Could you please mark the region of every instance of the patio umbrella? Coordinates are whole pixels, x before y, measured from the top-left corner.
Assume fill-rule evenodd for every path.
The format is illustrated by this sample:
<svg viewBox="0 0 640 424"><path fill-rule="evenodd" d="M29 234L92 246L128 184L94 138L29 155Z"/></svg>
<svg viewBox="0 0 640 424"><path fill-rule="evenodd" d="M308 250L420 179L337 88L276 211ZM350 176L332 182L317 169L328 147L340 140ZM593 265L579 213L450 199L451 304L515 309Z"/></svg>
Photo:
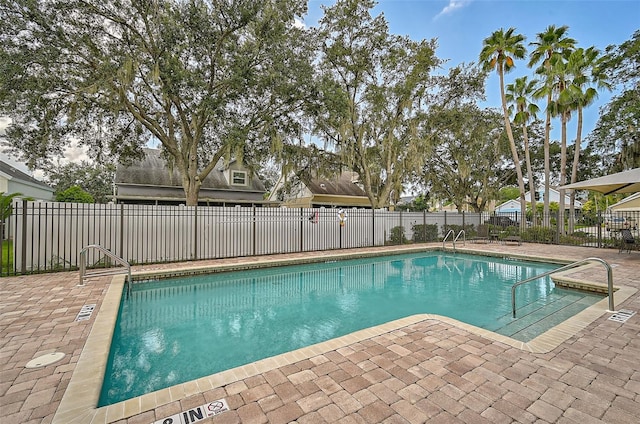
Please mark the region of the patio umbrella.
<svg viewBox="0 0 640 424"><path fill-rule="evenodd" d="M587 190L594 190L605 194L606 195L614 193L629 193L640 192L640 168L636 168L614 174L561 186L560 189Z"/></svg>

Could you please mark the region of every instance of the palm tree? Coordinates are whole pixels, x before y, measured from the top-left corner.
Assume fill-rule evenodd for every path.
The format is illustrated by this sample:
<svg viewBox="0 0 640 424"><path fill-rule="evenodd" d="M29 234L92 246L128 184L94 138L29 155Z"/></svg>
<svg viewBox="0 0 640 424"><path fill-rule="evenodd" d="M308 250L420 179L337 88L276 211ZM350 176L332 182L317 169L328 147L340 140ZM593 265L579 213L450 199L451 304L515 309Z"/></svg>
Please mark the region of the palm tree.
<svg viewBox="0 0 640 424"><path fill-rule="evenodd" d="M550 88L551 93L556 95L556 99L552 101L549 107L551 115L555 117L559 115L561 122L561 142L560 165L560 179L559 184L561 187L566 184L567 140L567 123L571 117L571 113L574 109L574 104L568 89L569 83L567 79L569 76L569 67L568 58L571 52L567 51L564 55L556 55L551 60L551 66L550 73L554 76ZM565 197L565 189L559 188L559 209L558 230L560 234L565 234L564 218L566 210Z"/></svg>
<svg viewBox="0 0 640 424"><path fill-rule="evenodd" d="M11 216L13 212L13 202L16 197L24 196L23 194L18 192L10 194L5 194L4 192L0 192L0 222L3 222Z"/></svg>
<svg viewBox="0 0 640 424"><path fill-rule="evenodd" d="M525 160L531 197L532 222L537 223L537 211L535 195L536 189L536 185L533 176L533 172L531 164L527 125L530 120L535 117L540 108L529 100L532 96L537 84L537 80L528 81L526 76L515 79L514 83L507 85L506 90L507 90L506 97L507 101L511 103L510 112L515 110L514 123L521 125L523 135Z"/></svg>
<svg viewBox="0 0 640 424"><path fill-rule="evenodd" d="M0 192L0 247L4 239L5 234L4 230L6 222L13 212L13 203L15 198L23 196L23 194L18 192L10 194L5 194L5 192Z"/></svg>
<svg viewBox="0 0 640 424"><path fill-rule="evenodd" d="M520 162L511 127L510 119L507 107L504 80L504 73L510 71L514 66L514 59L523 59L526 53L526 49L523 43L525 39L524 35L514 34L515 28L509 28L506 32L501 28L493 33L483 41L483 47L480 53L479 58L480 62L486 70L496 70L499 77L500 90L505 127L509 141L518 181L518 185L520 193L521 216L520 223L523 230L526 224L526 206L524 182Z"/></svg>
<svg viewBox="0 0 640 424"><path fill-rule="evenodd" d="M568 70L572 79L570 84L567 89L567 94L573 104L573 108L577 111L577 126L571 177L571 183L576 182L580 154L583 122L583 109L592 104L597 97L598 92L595 88L588 85L592 84L599 88L611 88L604 73L599 71L600 53L594 46L584 49L580 48L571 53L568 60ZM574 226L575 191L571 191L570 197L569 218L569 233L573 232Z"/></svg>
<svg viewBox="0 0 640 424"><path fill-rule="evenodd" d="M556 27L555 25L551 25L543 32L537 34L536 41L529 43L536 48L530 53L530 61L528 66L532 67L542 60L541 66L535 72L544 76L543 86L538 91L536 97L546 97L547 101L544 148L544 168L545 180L544 201L543 218L548 224L549 214L550 155L549 149L551 122L552 85L554 77L551 71L552 65L552 60L555 56L564 54L565 51L572 49L576 43L574 39L569 38L565 35L568 30L567 26Z"/></svg>

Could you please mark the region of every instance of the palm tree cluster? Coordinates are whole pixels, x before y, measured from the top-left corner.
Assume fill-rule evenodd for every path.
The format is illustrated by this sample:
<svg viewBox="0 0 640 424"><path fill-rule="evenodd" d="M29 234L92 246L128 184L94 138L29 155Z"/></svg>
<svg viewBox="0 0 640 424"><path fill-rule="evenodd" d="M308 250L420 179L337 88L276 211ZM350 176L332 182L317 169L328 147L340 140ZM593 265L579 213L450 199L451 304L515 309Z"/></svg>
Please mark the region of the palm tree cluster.
<svg viewBox="0 0 640 424"><path fill-rule="evenodd" d="M504 75L515 67L515 60L524 59L527 54L524 36L516 33L515 28L497 30L484 40L479 58L486 70L496 70L499 77L501 99L506 131L509 140L518 181L520 204L523 217L526 211L524 175L521 169L519 154L511 127L511 121L521 129L523 137L523 146L527 177L531 194L531 206L534 222L537 222L535 200L533 194L535 190L534 175L530 159L528 125L540 110L535 101L546 100L545 112L544 157L544 197L543 218L545 226L549 224L550 209L549 192L551 176L550 157L550 133L553 118L559 119L561 126L561 143L559 185L567 184L567 122L577 114L577 131L575 139L571 181L576 182L582 138L582 119L583 109L591 104L597 96L597 89L609 88L606 77L600 68L603 59L596 47L578 48L576 40L568 37L568 27L551 25L543 32L537 34L535 40L529 43L530 48L528 67L534 70L535 78L530 81L526 75L516 79L505 87ZM573 232L573 222L575 193L570 193L569 232ZM560 188L559 211L565 211L565 192ZM560 233L565 232L563 219L558 219Z"/></svg>

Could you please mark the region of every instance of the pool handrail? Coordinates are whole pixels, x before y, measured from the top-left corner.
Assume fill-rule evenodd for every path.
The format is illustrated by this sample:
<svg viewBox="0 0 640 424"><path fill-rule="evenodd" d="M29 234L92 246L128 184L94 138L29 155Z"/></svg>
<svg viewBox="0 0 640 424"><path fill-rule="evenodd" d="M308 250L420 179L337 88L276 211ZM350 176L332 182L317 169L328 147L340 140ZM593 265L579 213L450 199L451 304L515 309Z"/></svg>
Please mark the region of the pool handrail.
<svg viewBox="0 0 640 424"><path fill-rule="evenodd" d="M454 235L455 238L455 233L452 229L448 231L444 238L442 244L443 242L443 250L445 247L445 243L450 235ZM455 241L453 241L454 248L455 250Z"/></svg>
<svg viewBox="0 0 640 424"><path fill-rule="evenodd" d="M79 260L79 286L84 286L84 279L86 275L86 258L88 249L93 249L97 250L121 265L126 269L127 277L127 294L129 294L130 296L132 280L130 263L119 257L107 249L97 244L92 244L85 247L80 251ZM103 275L107 275L117 273L121 273L124 271L116 270L109 270L100 274Z"/></svg>
<svg viewBox="0 0 640 424"><path fill-rule="evenodd" d="M521 285L555 273L570 269L588 262L595 261L599 262L604 265L607 271L608 298L608 303L609 309L606 311L612 313L616 312L614 309L613 280L613 275L611 266L607 262L599 258L591 257L578 261L574 262L559 268L525 279L514 284L511 288L512 313L514 318L516 318L516 310L515 289Z"/></svg>
<svg viewBox="0 0 640 424"><path fill-rule="evenodd" d="M463 235L463 245L466 246L466 234L464 230L460 230L460 232L456 235L455 236L455 231L452 229L447 232L447 233L443 240L443 250L445 247L445 243L450 235L454 235L454 237L452 241L454 250L456 249L456 241L459 239L460 235Z"/></svg>
<svg viewBox="0 0 640 424"><path fill-rule="evenodd" d="M459 238L461 234L463 237L463 246L466 246L466 235L465 230L460 230L460 231L456 236L453 241L454 247L455 249L455 243Z"/></svg>

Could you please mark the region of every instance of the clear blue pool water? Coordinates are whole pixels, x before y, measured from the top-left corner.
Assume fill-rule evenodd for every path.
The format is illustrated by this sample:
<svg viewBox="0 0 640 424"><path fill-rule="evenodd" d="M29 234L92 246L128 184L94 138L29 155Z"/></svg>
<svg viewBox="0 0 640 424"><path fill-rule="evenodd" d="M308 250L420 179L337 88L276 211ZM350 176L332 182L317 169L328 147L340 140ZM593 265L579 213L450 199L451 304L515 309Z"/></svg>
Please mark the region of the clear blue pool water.
<svg viewBox="0 0 640 424"><path fill-rule="evenodd" d="M284 267L146 282L134 285L131 298L122 300L99 404L103 406L333 338L400 318L423 313L440 314L525 341L529 340L602 298L596 295L557 288L549 279L542 279L519 287L517 291L518 319L511 319L510 288L515 282L554 269L554 265L471 255L429 252L420 254L399 255L336 262Z"/></svg>

